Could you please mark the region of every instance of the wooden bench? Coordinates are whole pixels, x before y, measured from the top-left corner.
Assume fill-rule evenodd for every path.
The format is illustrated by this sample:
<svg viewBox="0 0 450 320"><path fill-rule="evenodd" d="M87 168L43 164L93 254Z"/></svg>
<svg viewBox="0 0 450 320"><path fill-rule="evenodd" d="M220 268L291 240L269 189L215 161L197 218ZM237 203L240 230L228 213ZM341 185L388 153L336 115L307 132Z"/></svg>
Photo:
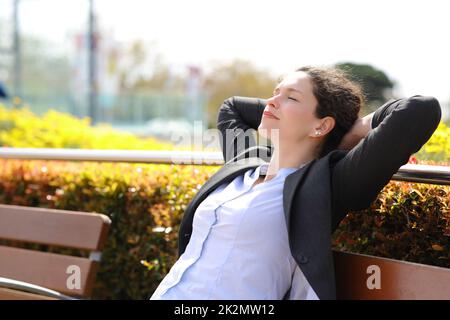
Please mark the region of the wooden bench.
<svg viewBox="0 0 450 320"><path fill-rule="evenodd" d="M5 205L0 205L0 239L57 246L85 250L90 252L89 258L65 255L0 245L0 299L59 299L84 298L90 296L98 269L102 250L105 244L110 223L110 219L104 215L72 211ZM450 299L450 269L443 268L372 256L334 251L337 293L337 299ZM78 267L80 278L79 287L74 287L67 283ZM379 289L375 286L379 279ZM379 278L375 279L377 271Z"/></svg>
<svg viewBox="0 0 450 320"><path fill-rule="evenodd" d="M450 269L384 258L366 255L333 251L336 276L337 298L342 299L375 300L397 300L436 299L445 300L450 299Z"/></svg>
<svg viewBox="0 0 450 320"><path fill-rule="evenodd" d="M79 249L90 253L89 258L38 251L4 245L0 245L0 299L60 299L85 298L90 296L101 258L101 251L104 247L111 221L106 215L63 210L7 205L0 205L0 239L16 242L49 245L60 247Z"/></svg>

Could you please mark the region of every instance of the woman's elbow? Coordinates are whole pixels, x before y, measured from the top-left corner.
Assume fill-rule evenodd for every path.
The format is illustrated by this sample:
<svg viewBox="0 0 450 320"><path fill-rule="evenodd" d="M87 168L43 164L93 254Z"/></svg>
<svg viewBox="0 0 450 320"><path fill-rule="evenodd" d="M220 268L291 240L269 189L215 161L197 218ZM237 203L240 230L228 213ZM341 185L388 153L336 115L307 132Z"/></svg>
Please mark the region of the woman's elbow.
<svg viewBox="0 0 450 320"><path fill-rule="evenodd" d="M421 113L421 118L420 116L421 121L429 121L430 125L437 127L441 120L442 112L441 107L439 102L436 98L431 96L426 96L416 95L409 98L408 101L413 107L416 111Z"/></svg>

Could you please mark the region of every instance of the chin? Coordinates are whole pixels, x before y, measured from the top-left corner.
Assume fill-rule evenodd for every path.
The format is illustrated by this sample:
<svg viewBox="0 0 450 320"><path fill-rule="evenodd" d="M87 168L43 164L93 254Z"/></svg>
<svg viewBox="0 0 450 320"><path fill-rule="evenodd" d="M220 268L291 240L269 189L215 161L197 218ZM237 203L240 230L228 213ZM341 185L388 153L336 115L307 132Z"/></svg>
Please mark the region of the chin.
<svg viewBox="0 0 450 320"><path fill-rule="evenodd" d="M279 130L279 128L276 128L269 126L260 125L258 128L258 134L262 137L268 139L278 136Z"/></svg>

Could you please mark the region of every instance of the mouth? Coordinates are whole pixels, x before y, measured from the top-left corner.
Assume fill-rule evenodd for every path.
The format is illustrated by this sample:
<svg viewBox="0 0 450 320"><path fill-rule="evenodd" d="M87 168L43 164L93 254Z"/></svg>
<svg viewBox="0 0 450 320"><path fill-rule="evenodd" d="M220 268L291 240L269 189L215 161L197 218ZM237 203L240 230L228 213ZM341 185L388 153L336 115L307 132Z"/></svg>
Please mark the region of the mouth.
<svg viewBox="0 0 450 320"><path fill-rule="evenodd" d="M263 116L279 120L279 118L275 116L271 113L268 111L264 111L263 114Z"/></svg>

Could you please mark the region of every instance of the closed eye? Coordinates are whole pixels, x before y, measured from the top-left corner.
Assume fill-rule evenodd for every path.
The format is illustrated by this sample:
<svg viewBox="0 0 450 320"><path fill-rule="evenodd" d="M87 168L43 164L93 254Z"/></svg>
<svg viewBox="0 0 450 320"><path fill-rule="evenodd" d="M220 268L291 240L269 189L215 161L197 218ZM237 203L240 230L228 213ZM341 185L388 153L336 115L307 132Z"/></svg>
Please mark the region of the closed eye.
<svg viewBox="0 0 450 320"><path fill-rule="evenodd" d="M288 98L290 99L298 102L298 100L294 98L290 97Z"/></svg>

